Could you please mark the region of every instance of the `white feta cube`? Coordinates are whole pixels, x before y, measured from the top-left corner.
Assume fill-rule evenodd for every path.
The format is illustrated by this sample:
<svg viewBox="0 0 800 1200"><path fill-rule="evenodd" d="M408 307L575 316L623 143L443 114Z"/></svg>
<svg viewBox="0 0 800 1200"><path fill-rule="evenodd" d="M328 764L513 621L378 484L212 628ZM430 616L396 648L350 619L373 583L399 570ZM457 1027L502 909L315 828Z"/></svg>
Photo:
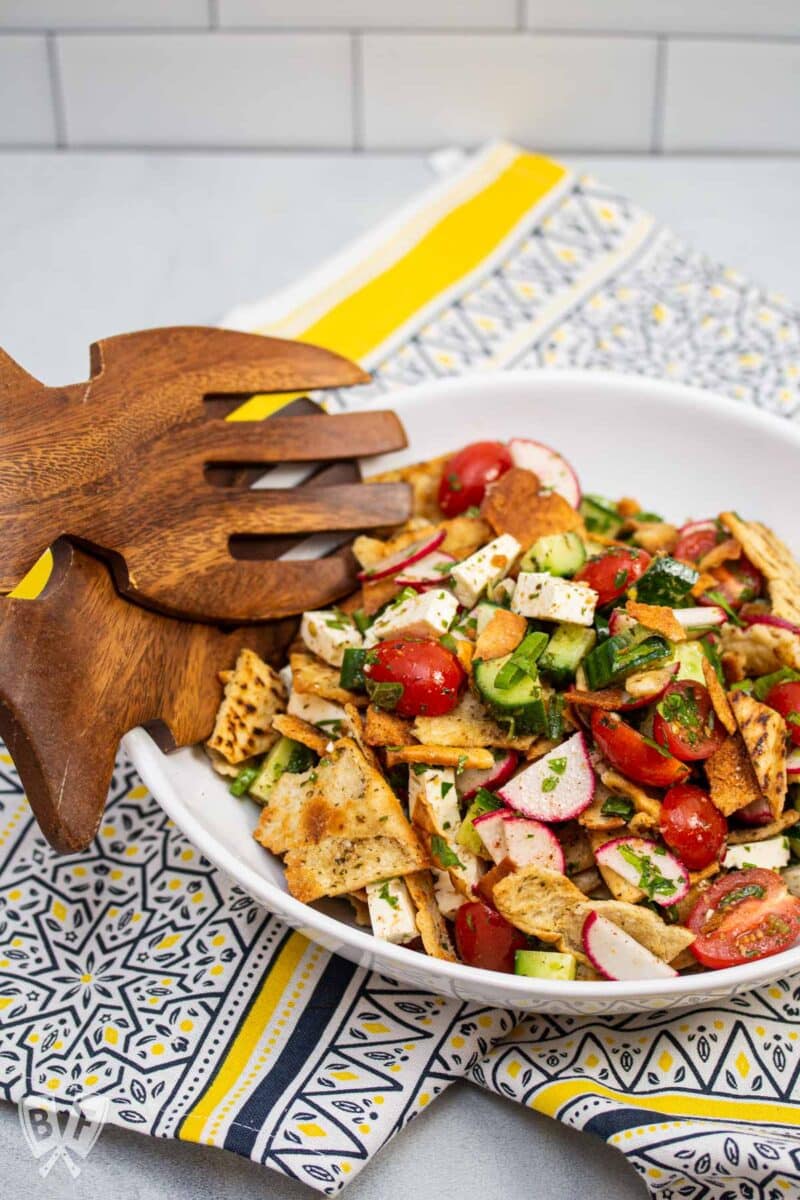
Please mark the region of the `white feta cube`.
<svg viewBox="0 0 800 1200"><path fill-rule="evenodd" d="M450 578L453 582L456 596L462 605L469 608L476 604L477 600L488 586L496 584L507 575L521 549L520 543L510 534L503 534L454 566L450 573Z"/></svg>
<svg viewBox="0 0 800 1200"><path fill-rule="evenodd" d="M353 623L344 615L331 610L313 610L303 614L300 630L300 636L307 648L332 666L341 667L345 649L361 647L363 642L362 636Z"/></svg>
<svg viewBox="0 0 800 1200"><path fill-rule="evenodd" d="M344 708L340 705L315 695L291 691L287 706L287 713L300 718L320 728L331 736L340 736L347 726L347 720Z"/></svg>
<svg viewBox="0 0 800 1200"><path fill-rule="evenodd" d="M754 867L777 870L787 866L790 859L790 850L786 836L780 835L762 841L732 845L728 847L721 865L726 869Z"/></svg>
<svg viewBox="0 0 800 1200"><path fill-rule="evenodd" d="M408 804L411 821L445 838L454 838L461 824L458 793L455 784L455 774L452 769L431 767L421 771L413 764L409 770Z"/></svg>
<svg viewBox="0 0 800 1200"><path fill-rule="evenodd" d="M599 594L587 585L537 572L523 572L518 576L517 585L511 603L512 611L527 617L559 622L568 622L583 626L591 626Z"/></svg>
<svg viewBox="0 0 800 1200"><path fill-rule="evenodd" d="M453 594L443 589L436 588L406 598L390 605L373 623L367 631L364 641L365 646L371 646L388 637L402 634L409 637L440 637L447 632L457 612L458 602Z"/></svg>
<svg viewBox="0 0 800 1200"><path fill-rule="evenodd" d="M467 898L454 888L448 872L434 868L432 872L434 880L434 889L435 899L440 912L446 919L453 920L461 906L467 902Z"/></svg>
<svg viewBox="0 0 800 1200"><path fill-rule="evenodd" d="M484 861L469 850L458 844L454 838L443 839L446 843L446 849L433 839L431 845L431 854L434 863L438 863L447 869L455 889L469 899L474 899L474 889L486 869Z"/></svg>
<svg viewBox="0 0 800 1200"><path fill-rule="evenodd" d="M402 945L414 940L418 935L415 910L405 883L401 878L392 878L384 881L368 884L366 888L368 909L373 932L377 937L392 943Z"/></svg>

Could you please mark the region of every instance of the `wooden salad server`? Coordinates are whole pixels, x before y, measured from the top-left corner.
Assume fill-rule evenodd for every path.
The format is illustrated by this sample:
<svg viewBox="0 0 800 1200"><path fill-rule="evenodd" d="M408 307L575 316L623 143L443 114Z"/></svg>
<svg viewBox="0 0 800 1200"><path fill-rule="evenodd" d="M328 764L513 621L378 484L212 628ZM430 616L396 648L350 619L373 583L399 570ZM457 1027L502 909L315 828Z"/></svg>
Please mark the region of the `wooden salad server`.
<svg viewBox="0 0 800 1200"><path fill-rule="evenodd" d="M34 601L0 596L0 734L15 762L32 809L47 840L60 852L80 851L90 844L101 820L121 736L139 724L147 728L163 751L192 744L209 737L222 693L216 672L233 666L239 649L247 646L278 666L297 627L292 618L224 633L211 625L179 620L128 602L117 593L107 564L60 539L53 548L54 566L45 589Z"/></svg>
<svg viewBox="0 0 800 1200"><path fill-rule="evenodd" d="M97 342L91 346L91 379L65 387L45 387L0 350L0 593L11 591L46 548L63 535L102 555L110 563L118 589L141 604L193 620L235 623L278 618L327 604L353 588L356 568L349 552L310 561L270 561L270 547L314 532L363 530L400 523L410 515L410 495L406 484L314 481L302 488L250 488L254 467L354 459L401 449L407 442L397 415L386 411L326 415L293 406L263 421L227 420L218 415L221 404L231 406L256 393L292 393L364 383L369 377L356 365L320 347L220 329L179 326L132 333Z"/></svg>

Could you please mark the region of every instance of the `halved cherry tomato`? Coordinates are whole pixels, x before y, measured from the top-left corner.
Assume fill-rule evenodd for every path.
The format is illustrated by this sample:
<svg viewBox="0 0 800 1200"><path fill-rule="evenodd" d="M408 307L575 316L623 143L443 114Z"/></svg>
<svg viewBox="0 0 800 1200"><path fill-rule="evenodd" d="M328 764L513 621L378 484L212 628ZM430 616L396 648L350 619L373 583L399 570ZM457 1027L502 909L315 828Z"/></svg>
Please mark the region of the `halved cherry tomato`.
<svg viewBox="0 0 800 1200"><path fill-rule="evenodd" d="M726 535L716 521L710 520L706 522L697 522L688 528L686 532L680 535L673 551L674 557L685 562L696 563L718 544L725 540Z"/></svg>
<svg viewBox="0 0 800 1200"><path fill-rule="evenodd" d="M455 922L456 945L460 956L468 965L501 972L514 973L515 950L527 947L527 938L496 911L480 901L463 904L457 911Z"/></svg>
<svg viewBox="0 0 800 1200"><path fill-rule="evenodd" d="M689 870L700 870L718 860L726 842L728 828L726 819L702 788L689 784L680 784L669 789L663 799L660 815L660 830L665 843L674 851Z"/></svg>
<svg viewBox="0 0 800 1200"><path fill-rule="evenodd" d="M716 718L708 690L703 684L688 679L669 684L658 704L653 721L653 735L655 740L677 758L685 762L701 761L711 756L725 739L726 733Z"/></svg>
<svg viewBox="0 0 800 1200"><path fill-rule="evenodd" d="M574 577L576 582L584 582L598 593L598 606L601 607L617 599L644 574L651 562L651 557L646 551L635 548L613 547L604 553L589 560Z"/></svg>
<svg viewBox="0 0 800 1200"><path fill-rule="evenodd" d="M456 655L435 641L398 639L378 643L368 654L363 672L369 684L399 684L402 690L396 697L388 689L384 689L385 700L381 700L380 690L375 693L374 700L378 707L389 708L401 717L440 716L450 712L458 702L460 692L465 681L465 673Z"/></svg>
<svg viewBox="0 0 800 1200"><path fill-rule="evenodd" d="M713 969L730 967L776 954L790 947L800 936L800 900L790 895L781 875L769 870L754 868L733 871L718 879L705 890L685 922L697 936L690 949L699 962Z"/></svg>
<svg viewBox="0 0 800 1200"><path fill-rule="evenodd" d="M713 568L710 573L717 581L712 591L718 591L733 609L739 609L744 603L754 600L762 593L764 580L760 572L743 554L738 560L732 560ZM715 604L714 597L705 593L700 599L701 603Z"/></svg>
<svg viewBox="0 0 800 1200"><path fill-rule="evenodd" d="M480 505L488 485L495 481L513 465L511 455L507 447L501 442L485 441L470 444L454 455L445 465L439 486L438 503L445 515L451 517L461 514L471 507Z"/></svg>
<svg viewBox="0 0 800 1200"><path fill-rule="evenodd" d="M765 702L784 717L791 740L796 745L800 745L800 681L786 681L773 686L765 697Z"/></svg>
<svg viewBox="0 0 800 1200"><path fill-rule="evenodd" d="M647 741L641 734L622 721L618 714L594 710L591 721L591 729L594 740L604 757L623 774L635 782L665 788L682 782L689 776L689 768L664 750Z"/></svg>

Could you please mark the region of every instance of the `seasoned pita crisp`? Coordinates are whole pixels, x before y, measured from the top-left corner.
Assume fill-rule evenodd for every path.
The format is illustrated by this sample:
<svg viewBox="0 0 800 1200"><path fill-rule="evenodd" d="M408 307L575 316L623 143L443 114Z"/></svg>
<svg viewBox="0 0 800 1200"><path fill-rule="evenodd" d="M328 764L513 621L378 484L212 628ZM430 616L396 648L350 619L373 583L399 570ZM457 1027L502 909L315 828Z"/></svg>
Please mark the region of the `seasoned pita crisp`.
<svg viewBox="0 0 800 1200"><path fill-rule="evenodd" d="M737 729L736 719L726 693L719 680L716 672L707 658L703 657L702 668L705 681L716 717L729 734L735 733Z"/></svg>
<svg viewBox="0 0 800 1200"><path fill-rule="evenodd" d="M301 718L287 714L280 714L273 719L273 728L281 735L300 743L319 755L324 755L331 740L330 737L321 732L317 727Z"/></svg>
<svg viewBox="0 0 800 1200"><path fill-rule="evenodd" d="M800 813L795 809L788 809L781 813L777 819L765 825L749 827L745 829L735 829L729 831L727 838L727 845L747 844L778 836L797 823L800 818Z"/></svg>
<svg viewBox="0 0 800 1200"><path fill-rule="evenodd" d="M515 537L523 546L530 546L541 536L562 533L582 528L582 518L561 495L555 492L540 494L540 483L535 474L522 468L512 467L488 488L482 507L482 514L498 535L508 533Z"/></svg>
<svg viewBox="0 0 800 1200"><path fill-rule="evenodd" d="M515 749L526 753L538 740L535 735L513 736L489 715L480 702L470 691L466 691L456 707L447 715L436 717L416 717L412 727L414 735L421 741L431 745L441 745L479 747L491 746L503 749Z"/></svg>
<svg viewBox="0 0 800 1200"><path fill-rule="evenodd" d="M731 693L731 706L737 721L742 738L750 758L759 788L769 803L773 818L777 819L783 810L787 792L786 751L786 724L782 716L774 710L743 691Z"/></svg>
<svg viewBox="0 0 800 1200"><path fill-rule="evenodd" d="M417 528L407 529L386 540L363 535L356 538L351 548L362 569L369 574L379 567L382 560L393 555L418 541L428 533L433 533L435 527L431 523Z"/></svg>
<svg viewBox="0 0 800 1200"><path fill-rule="evenodd" d="M341 738L315 768L301 775L283 774L275 787L270 805L263 810L254 837L275 854L285 854L286 878L291 894L304 902L357 891L368 884L396 876L404 876L427 867L429 861L395 795L378 770L372 768L351 738Z"/></svg>
<svg viewBox="0 0 800 1200"><path fill-rule="evenodd" d="M705 763L711 798L716 807L727 817L752 802L760 799L762 794L753 770L749 756L741 737L738 733L727 738Z"/></svg>
<svg viewBox="0 0 800 1200"><path fill-rule="evenodd" d="M292 684L295 691L300 693L316 695L322 698L344 704L352 703L359 707L366 707L368 701L366 696L355 693L341 687L339 683L340 672L297 644L291 648L289 659L292 672Z"/></svg>
<svg viewBox="0 0 800 1200"><path fill-rule="evenodd" d="M369 477L369 482L406 482L411 486L413 497L412 514L434 520L441 517L441 511L438 504L438 488L444 466L453 454L447 454L424 462L388 471Z"/></svg>
<svg viewBox="0 0 800 1200"><path fill-rule="evenodd" d="M601 771L601 781L611 794L618 794L628 797L633 803L636 813L646 814L657 826L660 820L661 800L649 794L642 788L628 779L612 768L606 768Z"/></svg>
<svg viewBox="0 0 800 1200"><path fill-rule="evenodd" d="M491 526L482 517L470 517L462 515L441 522L438 528L445 530L445 539L440 549L458 559L467 558L493 538Z"/></svg>
<svg viewBox="0 0 800 1200"><path fill-rule="evenodd" d="M674 642L686 641L686 631L677 619L672 609L666 606L641 603L629 599L626 604L626 612L633 617L643 626L660 634Z"/></svg>
<svg viewBox="0 0 800 1200"><path fill-rule="evenodd" d="M287 700L286 690L278 673L251 650L243 649L239 654L232 676L225 685L223 699L217 714L214 729L206 745L232 765L239 765L249 758L262 753L269 749L278 738L271 725L274 716L285 709Z"/></svg>
<svg viewBox="0 0 800 1200"><path fill-rule="evenodd" d="M416 910L416 924L425 950L428 955L448 961L458 961L446 923L438 907L431 872L426 870L407 875L405 882Z"/></svg>
<svg viewBox="0 0 800 1200"><path fill-rule="evenodd" d="M252 761L247 759L240 763L235 765L228 762L221 754L216 751L206 747L206 752L213 768L219 775L229 778L235 778L243 767L247 766Z"/></svg>
<svg viewBox="0 0 800 1200"><path fill-rule="evenodd" d="M364 730L364 736L367 743L372 746L398 746L413 743L413 738L411 722L370 704L366 710Z"/></svg>
<svg viewBox="0 0 800 1200"><path fill-rule="evenodd" d="M525 636L527 629L527 622L525 618L506 609L498 608L477 638L474 649L474 658L482 660L489 660L507 655L515 650Z"/></svg>
<svg viewBox="0 0 800 1200"><path fill-rule="evenodd" d="M490 750L483 748L471 748L459 746L446 746L420 744L389 748L386 752L386 761L389 768L399 764L422 764L433 766L452 767L458 769L490 769L495 762Z"/></svg>
<svg viewBox="0 0 800 1200"><path fill-rule="evenodd" d="M800 623L800 566L786 545L768 527L757 521L743 521L734 512L720 513L720 520L741 545L746 555L766 578L773 614L795 623Z"/></svg>
<svg viewBox="0 0 800 1200"><path fill-rule="evenodd" d="M742 678L772 673L786 666L800 671L800 638L789 630L765 625L753 625L743 629L728 624L723 628L721 649L724 657L734 656Z"/></svg>

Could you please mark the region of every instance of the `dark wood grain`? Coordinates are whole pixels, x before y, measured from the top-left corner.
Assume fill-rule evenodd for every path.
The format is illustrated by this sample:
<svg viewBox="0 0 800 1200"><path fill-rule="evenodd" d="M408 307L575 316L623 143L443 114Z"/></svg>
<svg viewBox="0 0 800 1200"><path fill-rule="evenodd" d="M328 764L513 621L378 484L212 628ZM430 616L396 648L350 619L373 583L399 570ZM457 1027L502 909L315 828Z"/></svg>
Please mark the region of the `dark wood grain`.
<svg viewBox="0 0 800 1200"><path fill-rule="evenodd" d="M293 619L224 633L209 625L177 620L126 601L118 595L105 564L62 540L54 546L55 566L45 591L34 601L0 597L0 732L15 762L32 809L48 841L61 852L75 852L88 846L101 820L120 737L134 726L145 725L164 751L198 742L209 736L222 693L216 672L232 666L240 649L247 645L277 667L297 627Z"/></svg>
<svg viewBox="0 0 800 1200"><path fill-rule="evenodd" d="M402 426L394 413L378 412L329 416L292 413L257 422L229 422L218 417L219 396L313 390L357 384L368 378L358 366L319 347L224 330L187 327L138 332L101 341L91 347L91 379L65 388L46 388L0 351L0 592L10 591L47 546L63 535L107 557L119 589L142 604L196 620L237 623L278 617L327 604L354 586L354 565L348 554L314 563L241 560L230 553L230 539L375 528L405 521L411 505L407 487L400 484L347 485L287 491L247 490L253 467L289 461L348 459L391 451L406 445Z"/></svg>

